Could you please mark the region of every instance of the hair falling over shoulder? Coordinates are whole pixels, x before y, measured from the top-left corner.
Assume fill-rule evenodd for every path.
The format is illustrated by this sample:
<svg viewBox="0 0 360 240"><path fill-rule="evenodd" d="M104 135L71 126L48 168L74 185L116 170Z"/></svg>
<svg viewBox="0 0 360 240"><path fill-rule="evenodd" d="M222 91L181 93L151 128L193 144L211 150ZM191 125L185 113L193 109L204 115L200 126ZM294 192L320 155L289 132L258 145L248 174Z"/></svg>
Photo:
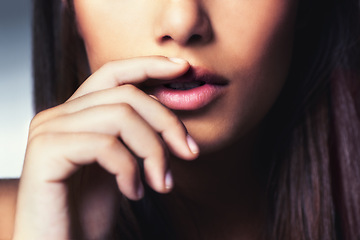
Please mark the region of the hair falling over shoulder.
<svg viewBox="0 0 360 240"><path fill-rule="evenodd" d="M268 190L268 227L264 233L265 239L290 239L294 240L339 239L353 240L360 239L360 0L299 0L299 7L292 62L290 73L281 95L264 121L262 135L258 146L259 152L257 165ZM65 101L89 73L85 51L81 38L77 35L71 1L67 1L67 6L63 5L61 0L33 0L34 5L33 34L33 57L35 106L37 112Z"/></svg>
<svg viewBox="0 0 360 240"><path fill-rule="evenodd" d="M263 153L261 161L271 169L267 182L269 189L271 226L270 230L274 239L360 239L360 87L360 22L359 1L334 1L316 1L312 2L300 1L298 27L295 38L294 56L290 76L277 104L268 117L263 144L268 150ZM274 142L270 147L265 145L270 142Z"/></svg>

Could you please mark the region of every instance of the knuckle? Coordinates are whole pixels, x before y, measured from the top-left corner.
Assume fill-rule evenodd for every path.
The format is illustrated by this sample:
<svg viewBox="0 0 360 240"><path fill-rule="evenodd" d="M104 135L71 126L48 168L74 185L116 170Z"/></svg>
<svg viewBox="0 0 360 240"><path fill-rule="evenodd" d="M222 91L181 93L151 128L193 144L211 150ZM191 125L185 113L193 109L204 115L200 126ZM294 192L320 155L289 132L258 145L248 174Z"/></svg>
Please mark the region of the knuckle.
<svg viewBox="0 0 360 240"><path fill-rule="evenodd" d="M154 156L158 159L166 159L167 157L167 153L163 144L159 143L160 144L154 144L154 145L151 149L150 155Z"/></svg>
<svg viewBox="0 0 360 240"><path fill-rule="evenodd" d="M40 123L41 121L42 123L43 119L46 119L49 111L49 109L45 110L44 110L36 114L32 119L30 123L30 130L31 130L37 127Z"/></svg>
<svg viewBox="0 0 360 240"><path fill-rule="evenodd" d="M29 140L28 147L31 148L43 147L48 145L54 142L57 138L56 134L52 133L39 133L31 138L31 140Z"/></svg>
<svg viewBox="0 0 360 240"><path fill-rule="evenodd" d="M105 63L99 68L102 70L106 70L104 71L112 69L114 65L114 62L112 61L110 61Z"/></svg>
<svg viewBox="0 0 360 240"><path fill-rule="evenodd" d="M171 112L170 112L167 114L167 118L165 118L165 122L166 121L164 125L167 126L171 127L172 128L180 129L184 129L184 125L183 124L176 115ZM167 110L169 111L171 110Z"/></svg>
<svg viewBox="0 0 360 240"><path fill-rule="evenodd" d="M121 88L122 90L127 92L127 94L135 94L139 92L140 90L138 88L131 84L125 84L121 86Z"/></svg>
<svg viewBox="0 0 360 240"><path fill-rule="evenodd" d="M123 160L128 160L128 164L126 164L126 170L125 169L121 169L126 171L122 171L125 173L124 174L120 174L125 177L130 178L132 179L137 173L137 166L133 160L134 159L129 156L127 158L129 159L125 159Z"/></svg>
<svg viewBox="0 0 360 240"><path fill-rule="evenodd" d="M98 69L97 73L99 74L103 74L106 73L111 75L115 74L115 69L118 69L118 66L116 66L116 61L109 61L105 63ZM114 76L115 78L115 75Z"/></svg>
<svg viewBox="0 0 360 240"><path fill-rule="evenodd" d="M112 136L102 136L103 148L104 150L105 148L105 151L113 150L119 148L120 141L119 143L119 141L116 137Z"/></svg>
<svg viewBox="0 0 360 240"><path fill-rule="evenodd" d="M135 175L136 176L138 171L138 167L133 156L129 154L126 154L122 156L121 160L122 164L117 165L117 169L114 170L118 173L119 173L119 177L123 179L133 179Z"/></svg>
<svg viewBox="0 0 360 240"><path fill-rule="evenodd" d="M132 106L126 103L119 103L117 106L116 111L114 111L114 115L115 113L119 119L133 115L135 111Z"/></svg>
<svg viewBox="0 0 360 240"><path fill-rule="evenodd" d="M36 115L31 121L29 127L29 135L31 134L38 125L38 121L39 121L36 117Z"/></svg>

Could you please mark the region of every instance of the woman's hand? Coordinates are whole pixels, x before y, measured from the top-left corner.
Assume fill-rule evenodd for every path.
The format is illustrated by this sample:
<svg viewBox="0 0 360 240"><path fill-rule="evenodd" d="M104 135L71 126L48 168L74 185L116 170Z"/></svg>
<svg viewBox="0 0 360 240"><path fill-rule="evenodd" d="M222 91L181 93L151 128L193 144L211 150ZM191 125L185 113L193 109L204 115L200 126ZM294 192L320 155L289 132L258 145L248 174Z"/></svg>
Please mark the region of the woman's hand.
<svg viewBox="0 0 360 240"><path fill-rule="evenodd" d="M196 147L179 119L170 111L153 98L134 86L149 79L171 79L183 75L189 68L188 63L163 57L145 57L121 61L116 61L106 64L85 81L66 103L39 113L31 123L23 173L21 178L15 226L14 239L69 239L76 228L82 226L83 235L87 238L99 238L107 235L114 221L119 193L114 182L108 173L115 175L117 185L123 195L133 200L142 199L144 192L136 157L144 159L144 170L147 184L157 192L166 193L172 188L173 182L167 159L167 150L182 159L191 160L197 157ZM71 179L75 182L74 178L81 178L81 188L68 184ZM70 204L72 191L78 192L76 203ZM92 163L88 171L85 167L84 174L79 174L79 170Z"/></svg>

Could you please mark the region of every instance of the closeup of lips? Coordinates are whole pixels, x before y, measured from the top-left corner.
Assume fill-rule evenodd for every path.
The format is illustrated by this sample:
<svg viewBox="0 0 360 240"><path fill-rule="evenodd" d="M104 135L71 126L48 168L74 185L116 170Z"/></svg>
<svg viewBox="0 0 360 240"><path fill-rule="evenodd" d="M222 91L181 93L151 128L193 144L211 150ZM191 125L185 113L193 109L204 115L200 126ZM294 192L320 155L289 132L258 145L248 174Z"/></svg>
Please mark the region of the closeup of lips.
<svg viewBox="0 0 360 240"><path fill-rule="evenodd" d="M219 97L230 81L203 68L197 67L191 67L187 73L180 77L170 80L162 80L150 79L144 83L139 87L149 94L153 95L158 98L161 103L171 109L176 110L196 110L206 106Z"/></svg>

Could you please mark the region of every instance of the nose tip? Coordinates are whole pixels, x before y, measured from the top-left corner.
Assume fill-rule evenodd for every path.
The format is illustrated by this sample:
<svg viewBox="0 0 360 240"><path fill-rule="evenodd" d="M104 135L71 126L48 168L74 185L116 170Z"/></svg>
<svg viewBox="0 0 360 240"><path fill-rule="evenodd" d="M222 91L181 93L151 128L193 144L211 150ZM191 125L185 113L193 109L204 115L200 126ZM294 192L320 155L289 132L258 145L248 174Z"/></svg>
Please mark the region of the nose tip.
<svg viewBox="0 0 360 240"><path fill-rule="evenodd" d="M211 40L212 36L212 31L210 21L207 15L204 11L200 4L196 1L170 1L167 6L163 8L163 12L160 16L160 23L158 26L157 36L157 40L161 43L165 43L171 41L173 41L180 45L184 45L203 44Z"/></svg>

